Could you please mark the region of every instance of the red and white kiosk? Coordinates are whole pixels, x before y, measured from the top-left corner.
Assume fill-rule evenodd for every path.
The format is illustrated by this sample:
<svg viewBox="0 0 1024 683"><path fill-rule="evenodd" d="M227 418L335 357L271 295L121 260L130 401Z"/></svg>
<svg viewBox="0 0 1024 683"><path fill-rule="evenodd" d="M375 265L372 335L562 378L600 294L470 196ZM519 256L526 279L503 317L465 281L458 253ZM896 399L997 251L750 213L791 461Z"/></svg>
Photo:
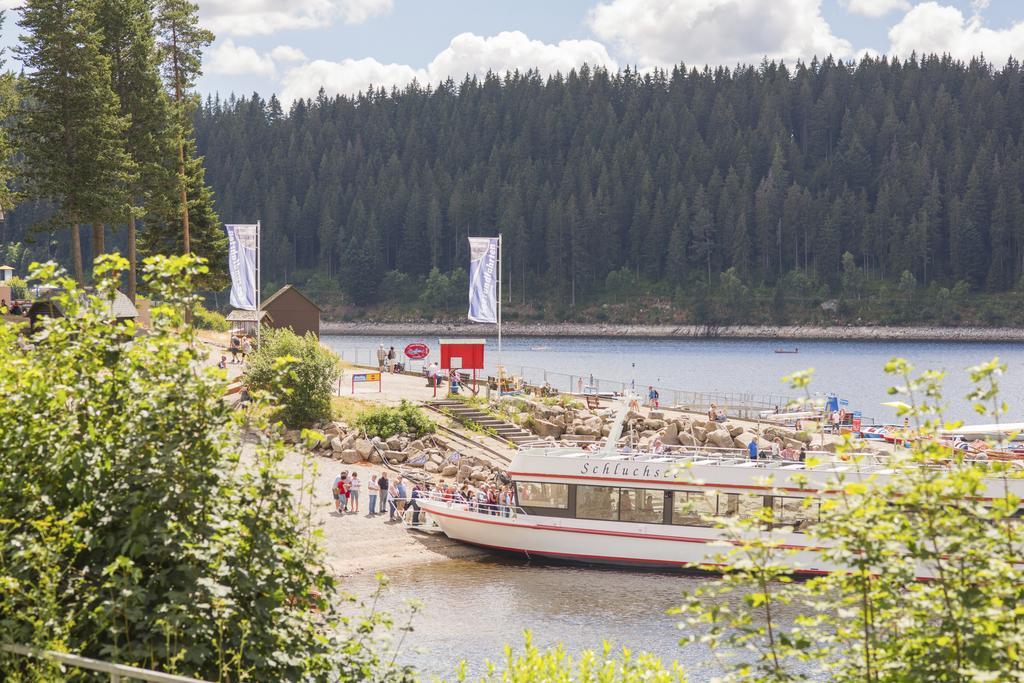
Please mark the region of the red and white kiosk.
<svg viewBox="0 0 1024 683"><path fill-rule="evenodd" d="M473 370L473 391L476 392L477 370L484 370L484 355L485 339L439 339L441 358L440 369L450 371Z"/></svg>

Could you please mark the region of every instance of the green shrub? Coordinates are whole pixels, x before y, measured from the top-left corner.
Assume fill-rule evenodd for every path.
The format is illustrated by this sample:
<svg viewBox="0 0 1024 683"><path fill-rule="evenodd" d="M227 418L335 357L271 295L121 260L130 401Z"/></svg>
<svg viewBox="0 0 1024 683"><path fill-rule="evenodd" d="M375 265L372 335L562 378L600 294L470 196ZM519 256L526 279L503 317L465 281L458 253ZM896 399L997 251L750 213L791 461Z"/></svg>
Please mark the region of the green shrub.
<svg viewBox="0 0 1024 683"><path fill-rule="evenodd" d="M335 383L340 373L339 359L335 354L321 346L316 336L309 332L305 337L296 336L290 329L266 329L262 330L260 343L251 356L245 374L245 382L250 391L266 391L275 396L278 407L277 418L292 427L305 426L329 419L331 414L330 401Z"/></svg>
<svg viewBox="0 0 1024 683"><path fill-rule="evenodd" d="M423 410L403 399L398 407L380 406L364 413L358 417L355 424L371 437L377 436L383 438L387 438L397 434L411 434L416 438L432 433L436 430L436 426L426 415Z"/></svg>
<svg viewBox="0 0 1024 683"><path fill-rule="evenodd" d="M197 371L195 350L181 316L194 274L202 270L190 256L146 259L146 286L163 305L154 306L151 333L126 338L122 326L114 323L104 301L128 263L117 255L102 255L95 266L96 295L88 295L50 263L37 268L32 277L59 287L66 316L46 320L26 341L15 326L0 322L0 384L5 397L0 409L0 640L209 680L296 681L384 680L387 675L367 648L366 622L348 625L335 608L343 600L304 509L310 496L298 497L280 467L285 453L281 440L271 439L240 457L237 415L223 401L224 380L215 370ZM0 652L0 679L25 681L94 679Z"/></svg>
<svg viewBox="0 0 1024 683"><path fill-rule="evenodd" d="M200 304L194 309L194 321L197 328L207 330L211 330L217 332L226 332L230 330L230 325L225 316L218 312L209 310Z"/></svg>
<svg viewBox="0 0 1024 683"><path fill-rule="evenodd" d="M687 678L680 664L674 661L667 665L655 656L645 652L635 654L626 649L614 653L610 644L605 642L600 652L585 650L575 657L567 653L561 645L543 651L533 644L530 632L526 632L523 652L517 652L510 647L506 647L503 666L489 664L487 673L479 679L481 683L508 683L522 681L550 681L582 683L685 683ZM462 682L468 681L464 665L456 673L456 680Z"/></svg>

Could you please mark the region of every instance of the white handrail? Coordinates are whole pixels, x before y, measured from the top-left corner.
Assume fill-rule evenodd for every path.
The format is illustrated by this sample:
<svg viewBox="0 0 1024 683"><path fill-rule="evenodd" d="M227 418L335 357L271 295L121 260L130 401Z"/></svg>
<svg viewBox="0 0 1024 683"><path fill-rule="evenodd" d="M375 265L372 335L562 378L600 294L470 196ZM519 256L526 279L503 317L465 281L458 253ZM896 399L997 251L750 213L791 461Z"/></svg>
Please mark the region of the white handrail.
<svg viewBox="0 0 1024 683"><path fill-rule="evenodd" d="M111 663L88 658L73 654L47 650L45 651L14 644L0 644L0 651L32 658L51 660L58 663L75 667L109 674L111 683L120 683L124 680L139 680L149 683L209 683L200 679L164 673L132 666Z"/></svg>

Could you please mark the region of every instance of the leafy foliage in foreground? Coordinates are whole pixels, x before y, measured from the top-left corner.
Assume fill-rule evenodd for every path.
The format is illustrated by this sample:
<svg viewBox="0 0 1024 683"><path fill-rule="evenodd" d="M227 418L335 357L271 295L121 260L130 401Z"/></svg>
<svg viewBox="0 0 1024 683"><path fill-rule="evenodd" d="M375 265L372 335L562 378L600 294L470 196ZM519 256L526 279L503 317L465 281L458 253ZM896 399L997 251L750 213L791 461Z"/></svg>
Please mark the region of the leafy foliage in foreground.
<svg viewBox="0 0 1024 683"><path fill-rule="evenodd" d="M588 649L575 657L567 654L561 646L542 651L533 644L531 632L526 631L523 651L519 654L507 645L505 649L505 659L502 667L488 662L488 672L480 679L481 683L523 683L537 681L562 683L685 683L686 677L680 665L675 661L667 666L651 654L643 652L634 655L628 648L613 654L611 643L605 642L600 653ZM457 680L463 682L468 680L463 666L457 673Z"/></svg>
<svg viewBox="0 0 1024 683"><path fill-rule="evenodd" d="M1024 532L1015 515L1022 500L1008 492L1007 482L1022 475L1019 469L1000 462L965 462L959 452L932 439L941 428L941 373L929 371L915 377L908 362L894 358L885 369L902 380L889 392L901 398L893 404L915 424L915 431L924 438L891 460L892 474L884 482L868 474L857 476L856 467L864 461L847 446L844 453L853 467L828 485L839 494L821 502L821 521L808 533L807 545L824 547L816 564L843 569L803 583L790 582L784 565L795 555L778 538L757 529L772 521L768 510L762 518L726 527L736 547L719 559L733 567L714 585L689 596L681 610L692 633L690 639L705 642L727 667L727 681L803 681L810 668L826 673L830 680L855 682L949 681L1024 681L1024 662L1019 655L1024 645L1024 572L1020 563ZM970 369L976 388L970 395L978 412L996 420L1007 410L998 400L998 378L1005 368L995 360ZM797 373L793 385L806 388L810 373ZM783 607L801 616L783 622L779 617ZM923 568L933 579L918 581Z"/></svg>
<svg viewBox="0 0 1024 683"><path fill-rule="evenodd" d="M402 400L399 406L395 407L382 406L376 407L360 415L355 424L371 437L378 436L384 438L390 437L396 434L412 434L417 438L434 432L436 428L435 424L426 415L423 410L406 400Z"/></svg>
<svg viewBox="0 0 1024 683"><path fill-rule="evenodd" d="M340 374L339 358L321 345L317 337L312 332L300 337L289 329L268 329L262 329L260 342L248 362L245 374L245 382L251 391L264 391L277 395L280 408L277 416L286 424L292 426L307 426L328 419L331 414L331 399L335 382Z"/></svg>
<svg viewBox="0 0 1024 683"><path fill-rule="evenodd" d="M2 640L214 680L358 680L389 677L366 644L378 618L349 627L334 611L338 593L309 520L312 496L308 488L294 493L279 468L284 452L280 440L265 440L243 457L237 440L238 426L222 400L224 375L215 369L202 370L192 337L179 335L192 275L200 271L190 256L148 259L145 268L147 283L165 304L154 307L151 333L135 336L132 324L115 325L104 304L128 263L119 257L105 256L96 261L96 294L89 296L50 264L38 268L34 276L61 289L60 304L68 317L47 320L33 336L21 340L13 326L1 323L0 406L0 632ZM65 674L24 659L0 656L5 680L65 680Z"/></svg>

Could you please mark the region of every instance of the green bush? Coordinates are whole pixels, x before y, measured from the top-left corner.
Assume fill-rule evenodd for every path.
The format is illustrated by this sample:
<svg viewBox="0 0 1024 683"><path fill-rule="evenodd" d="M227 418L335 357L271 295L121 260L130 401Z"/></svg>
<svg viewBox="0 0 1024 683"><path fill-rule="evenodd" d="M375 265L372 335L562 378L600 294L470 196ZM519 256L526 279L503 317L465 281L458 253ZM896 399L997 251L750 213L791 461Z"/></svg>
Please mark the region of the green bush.
<svg viewBox="0 0 1024 683"><path fill-rule="evenodd" d="M104 303L128 263L117 255L103 255L95 266L96 295L88 295L50 263L37 269L32 277L59 287L66 316L46 320L27 340L15 326L0 322L0 389L5 397L0 408L0 640L215 681L311 681L376 680L403 675L384 671L366 646L367 622L348 624L336 611L343 599L308 520L308 490L299 499L280 468L285 452L280 440L272 439L241 457L238 439L241 413L233 413L223 400L224 379L216 370L197 371L197 353L181 316L192 276L202 270L190 256L146 259L147 288L164 304L153 307L150 334L126 337ZM46 663L0 653L0 670L4 681L90 680Z"/></svg>
<svg viewBox="0 0 1024 683"><path fill-rule="evenodd" d="M411 434L416 438L432 433L436 430L436 426L421 409L406 400L402 400L399 406L395 407L381 406L370 410L362 414L356 421L356 425L371 437L377 436L383 438L387 438L397 434Z"/></svg>
<svg viewBox="0 0 1024 683"><path fill-rule="evenodd" d="M217 332L226 332L230 330L230 325L224 316L218 312L209 310L200 304L194 309L194 321L197 328L207 330L211 330Z"/></svg>
<svg viewBox="0 0 1024 683"><path fill-rule="evenodd" d="M489 664L487 673L479 679L481 683L509 683L521 681L549 681L583 683L685 683L687 678L680 664L674 661L667 665L655 656L645 652L635 654L625 648L616 654L609 643L605 642L600 652L585 650L575 657L567 653L562 646L541 650L533 644L530 632L526 632L524 650L520 653L507 646L503 666ZM456 681L464 682L468 680L465 667L461 667L456 673Z"/></svg>
<svg viewBox="0 0 1024 683"><path fill-rule="evenodd" d="M330 401L335 383L340 373L339 359L336 355L322 346L315 335L308 333L301 338L288 329L271 329L263 328L259 345L250 357L244 378L246 386L252 391L265 391L275 396L278 407L277 418L290 427L306 426L329 419L331 414Z"/></svg>

